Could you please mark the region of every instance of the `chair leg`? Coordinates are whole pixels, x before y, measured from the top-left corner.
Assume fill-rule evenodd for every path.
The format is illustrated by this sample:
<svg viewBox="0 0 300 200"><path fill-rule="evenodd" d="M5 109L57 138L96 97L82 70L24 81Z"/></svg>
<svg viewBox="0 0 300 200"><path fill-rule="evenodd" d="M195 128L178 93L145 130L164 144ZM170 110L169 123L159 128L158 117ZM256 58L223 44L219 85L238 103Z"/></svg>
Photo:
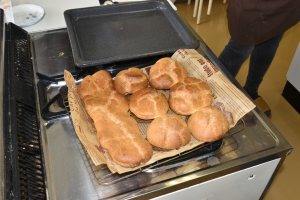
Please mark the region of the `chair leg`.
<svg viewBox="0 0 300 200"><path fill-rule="evenodd" d="M188 5L192 4L191 3L191 0L188 0ZM225 1L226 1L227 0L225 0Z"/></svg>
<svg viewBox="0 0 300 200"><path fill-rule="evenodd" d="M210 15L211 11L212 4L213 0L209 0L208 8L207 15ZM226 1L227 0L225 0L225 1Z"/></svg>
<svg viewBox="0 0 300 200"><path fill-rule="evenodd" d="M197 24L200 24L200 20L203 3L203 0L200 0L199 5L198 13L197 20Z"/></svg>
<svg viewBox="0 0 300 200"><path fill-rule="evenodd" d="M195 0L195 4L194 8L193 17L196 17L197 13L198 6L199 0Z"/></svg>

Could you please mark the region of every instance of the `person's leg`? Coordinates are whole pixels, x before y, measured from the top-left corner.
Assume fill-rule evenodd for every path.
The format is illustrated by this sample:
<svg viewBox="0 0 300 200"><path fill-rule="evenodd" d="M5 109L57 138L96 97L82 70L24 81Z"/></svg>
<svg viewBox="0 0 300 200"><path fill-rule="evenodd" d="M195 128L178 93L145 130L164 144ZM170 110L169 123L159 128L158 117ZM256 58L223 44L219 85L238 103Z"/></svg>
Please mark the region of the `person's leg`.
<svg viewBox="0 0 300 200"><path fill-rule="evenodd" d="M262 81L264 76L269 68L270 65L275 55L280 42L283 36L283 34L281 34L259 45L255 46L251 54L249 68L249 72L247 78L246 84L245 84L244 88L248 93L254 100L259 97L258 96L258 89Z"/></svg>
<svg viewBox="0 0 300 200"><path fill-rule="evenodd" d="M242 65L249 56L254 48L254 46L246 46L235 43L231 38L230 40L221 53L218 58L220 61L224 66L231 74L234 78L236 76Z"/></svg>

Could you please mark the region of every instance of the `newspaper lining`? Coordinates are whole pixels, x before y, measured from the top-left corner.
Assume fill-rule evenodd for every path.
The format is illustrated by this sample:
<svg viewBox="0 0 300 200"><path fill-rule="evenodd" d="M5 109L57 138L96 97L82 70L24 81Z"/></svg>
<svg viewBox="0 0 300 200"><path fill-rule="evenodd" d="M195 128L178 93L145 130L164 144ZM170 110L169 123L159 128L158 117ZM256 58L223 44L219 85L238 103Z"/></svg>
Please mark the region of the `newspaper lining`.
<svg viewBox="0 0 300 200"><path fill-rule="evenodd" d="M220 72L217 68L194 49L180 49L173 54L172 59L179 61L187 69L189 76L197 78L207 83L210 87L212 92L213 100L211 105L221 110L229 122L229 128L234 127L237 122L247 113L252 110L255 106L250 99L249 99ZM135 168L125 168L115 163L114 163L107 150L102 148L96 138L97 133L92 120L87 113L80 98L77 93L77 86L75 85L75 81L71 73L66 70L64 76L69 90L68 95L73 124L77 135L89 154L92 160L95 165L106 164L112 173L119 173L119 174L135 170L153 163L164 158L170 157L194 148L204 143L197 140L192 136L190 142L185 146L175 150L154 150L152 158L146 163ZM146 131L152 120L142 120L132 116L137 120L142 136L146 139ZM158 92L163 93L169 99L169 90L158 90ZM145 74L149 75L151 66L142 69ZM175 114L170 108L167 114ZM185 120L189 116L180 116Z"/></svg>

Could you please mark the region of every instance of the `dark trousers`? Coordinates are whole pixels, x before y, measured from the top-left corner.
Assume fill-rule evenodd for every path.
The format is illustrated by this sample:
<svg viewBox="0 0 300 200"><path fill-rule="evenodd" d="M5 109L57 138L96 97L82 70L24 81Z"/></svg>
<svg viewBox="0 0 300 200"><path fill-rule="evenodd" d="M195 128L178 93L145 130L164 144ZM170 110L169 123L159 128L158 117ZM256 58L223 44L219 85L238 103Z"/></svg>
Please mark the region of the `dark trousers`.
<svg viewBox="0 0 300 200"><path fill-rule="evenodd" d="M241 45L236 43L231 39L219 56L220 61L231 74L234 78L236 76L241 67L244 62L249 56L251 54L248 74L246 82L244 88L253 99L256 99L258 96L258 88L262 81L264 76L268 69L275 55L280 42L282 38L284 33L277 36L265 42L255 46L247 46Z"/></svg>

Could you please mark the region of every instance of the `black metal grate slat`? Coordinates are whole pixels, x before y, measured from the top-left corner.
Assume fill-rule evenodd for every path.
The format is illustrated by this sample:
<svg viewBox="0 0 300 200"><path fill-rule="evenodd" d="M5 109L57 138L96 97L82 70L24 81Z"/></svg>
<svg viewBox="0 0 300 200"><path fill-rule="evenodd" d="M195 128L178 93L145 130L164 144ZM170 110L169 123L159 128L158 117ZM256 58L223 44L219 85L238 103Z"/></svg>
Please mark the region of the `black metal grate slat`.
<svg viewBox="0 0 300 200"><path fill-rule="evenodd" d="M18 161L19 165L20 181L21 199L45 199L45 182L43 172L42 164L41 149L39 141L39 136L37 124L35 108L29 107L29 106L17 101L16 104L17 127L17 136L18 140L17 144L18 148Z"/></svg>
<svg viewBox="0 0 300 200"><path fill-rule="evenodd" d="M21 184L26 185L33 187L36 186L32 184L27 182L28 183L26 183L22 181L21 180ZM42 184L39 185L42 187Z"/></svg>
<svg viewBox="0 0 300 200"><path fill-rule="evenodd" d="M33 136L26 134L24 134L24 131L22 129L18 128L18 132L19 132L21 136L22 134L22 137L27 139L27 140L32 142L34 144L32 145L37 144L39 143L36 141L37 138Z"/></svg>
<svg viewBox="0 0 300 200"><path fill-rule="evenodd" d="M41 199L38 197L37 197L30 195L25 194L23 195L27 198L26 199L39 200Z"/></svg>
<svg viewBox="0 0 300 200"><path fill-rule="evenodd" d="M24 191L31 190L31 191L34 190L39 192L40 193L44 192L42 190L41 192L41 187L37 187L38 184L39 186L42 182L43 181L42 178L35 176L37 175L33 175L29 173L27 172L29 171L24 172L26 173L26 176L22 175L21 178L21 179L25 180L24 179L28 180L28 183L35 183L30 185L32 185L32 187L28 187L25 189L24 190ZM24 170L20 170L21 172ZM27 176L30 175L32 176Z"/></svg>
<svg viewBox="0 0 300 200"><path fill-rule="evenodd" d="M34 168L39 168L40 170L41 166L37 166L37 165L41 165L42 164L38 162L29 158L29 160L31 160L30 164L29 162L28 164L28 160L24 160L23 158L19 158L19 161L26 162L27 162L27 166L31 166L29 167L33 169Z"/></svg>

